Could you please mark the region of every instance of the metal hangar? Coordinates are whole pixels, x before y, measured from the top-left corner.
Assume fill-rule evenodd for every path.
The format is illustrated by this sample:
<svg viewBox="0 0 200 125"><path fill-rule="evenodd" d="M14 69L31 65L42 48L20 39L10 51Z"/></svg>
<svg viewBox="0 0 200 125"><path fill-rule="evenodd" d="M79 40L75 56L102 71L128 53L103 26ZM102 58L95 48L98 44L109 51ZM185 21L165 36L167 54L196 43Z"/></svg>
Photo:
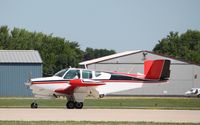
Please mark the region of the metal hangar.
<svg viewBox="0 0 200 125"><path fill-rule="evenodd" d="M38 51L34 50L0 50L0 96L31 96L31 94L30 90L28 90L24 84L28 79L36 77L41 77L42 75L42 60L40 56Z"/></svg>
<svg viewBox="0 0 200 125"><path fill-rule="evenodd" d="M183 96L187 90L191 89L192 88L200 88L200 65L196 64L194 64L179 60L175 58L162 55L151 52L151 51L138 50L136 51L128 51L115 54L95 59L86 61L79 63L79 64L84 66L88 68L88 69L108 71L115 71L131 73L137 74L138 73L143 73L143 66L144 60L167 59L171 60L171 68L170 66L171 73L169 82L164 84L143 84L142 88L126 91L121 92L117 93L113 93L112 95L140 95L147 96L145 95L160 96Z"/></svg>

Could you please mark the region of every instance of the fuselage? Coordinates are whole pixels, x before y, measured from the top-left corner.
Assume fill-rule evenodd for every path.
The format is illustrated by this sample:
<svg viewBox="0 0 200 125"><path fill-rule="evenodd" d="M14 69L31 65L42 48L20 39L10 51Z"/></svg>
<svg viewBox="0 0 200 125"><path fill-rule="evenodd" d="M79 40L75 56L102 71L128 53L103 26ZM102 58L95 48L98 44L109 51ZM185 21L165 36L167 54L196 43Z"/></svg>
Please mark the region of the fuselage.
<svg viewBox="0 0 200 125"><path fill-rule="evenodd" d="M86 89L83 87L88 87L91 82L94 85L89 86L94 88L98 91L99 94L103 94L105 95L110 93L119 92L125 90L127 90L137 88L141 88L144 82L145 83L157 83L157 81L147 81L132 77L133 76L126 76L110 72L94 71L86 69L72 68L67 68L69 69L64 69L55 74L54 76L50 77L37 78L31 79L30 88L31 89L32 89L33 94L43 96L51 96L55 95L60 96L64 96L70 94L72 90L71 86L74 86L69 82L72 80L80 79L85 86L80 87L76 85L76 90L73 89L73 91L83 91L80 89ZM139 77L142 76L140 73Z"/></svg>
<svg viewBox="0 0 200 125"><path fill-rule="evenodd" d="M30 83L30 89L32 89L33 93L33 94L40 95L46 95L50 96L54 94L59 95L63 95L68 94L68 92L64 93L65 92L57 92L55 91L61 89L59 90L65 89L70 87L72 85L68 82L71 80L80 79L86 84L89 82L92 82L98 84L98 82L103 82L104 84L96 86L94 86L98 91L99 89L99 94L106 94L114 92L117 92L126 89L133 89L136 87L141 87L144 81L140 80L137 80L131 77L126 76L122 76L118 74L114 74L106 72L98 71L94 71L86 69L68 68L70 69L64 69L60 71L53 76L51 77L35 78L31 79ZM135 83L134 84L134 85L131 84Z"/></svg>

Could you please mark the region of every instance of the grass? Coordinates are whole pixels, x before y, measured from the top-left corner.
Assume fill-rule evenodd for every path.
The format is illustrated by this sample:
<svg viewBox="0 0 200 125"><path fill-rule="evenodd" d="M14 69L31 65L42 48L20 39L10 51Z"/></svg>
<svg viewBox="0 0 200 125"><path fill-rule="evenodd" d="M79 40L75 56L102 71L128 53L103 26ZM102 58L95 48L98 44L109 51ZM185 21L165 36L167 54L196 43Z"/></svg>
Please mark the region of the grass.
<svg viewBox="0 0 200 125"><path fill-rule="evenodd" d="M91 99L89 98L85 100L84 104L84 108L104 108L111 109L109 108L118 109L116 108L124 109L122 108L129 109L171 109L190 110L200 110L200 99L196 98L178 98L150 97L106 97L102 99ZM0 108L18 108L16 107L25 108L29 108L32 101L32 99L22 98L0 98ZM37 101L40 108L65 108L66 100L67 99L55 99L51 100L45 99L39 99Z"/></svg>
<svg viewBox="0 0 200 125"><path fill-rule="evenodd" d="M200 125L200 123L164 123L148 122L99 122L83 121L61 121L63 122L57 121L0 121L0 125Z"/></svg>
<svg viewBox="0 0 200 125"><path fill-rule="evenodd" d="M87 101L86 102L86 106L95 107L105 108L103 107L108 106L111 108L134 108L151 109L200 109L200 99L192 98L194 99L184 98L139 98L125 99L121 98L123 99L106 99L102 101L101 100Z"/></svg>

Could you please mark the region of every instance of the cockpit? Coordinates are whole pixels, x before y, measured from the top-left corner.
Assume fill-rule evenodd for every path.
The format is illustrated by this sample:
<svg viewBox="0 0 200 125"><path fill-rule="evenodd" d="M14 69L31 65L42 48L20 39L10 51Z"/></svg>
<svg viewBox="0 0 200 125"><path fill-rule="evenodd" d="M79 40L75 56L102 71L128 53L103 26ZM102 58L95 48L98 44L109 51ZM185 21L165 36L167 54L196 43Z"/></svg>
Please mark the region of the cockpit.
<svg viewBox="0 0 200 125"><path fill-rule="evenodd" d="M110 79L111 75L111 74L103 72L97 71L93 71L86 69L81 69L71 68L67 68L69 69L64 69L56 73L54 76L61 77L64 79Z"/></svg>

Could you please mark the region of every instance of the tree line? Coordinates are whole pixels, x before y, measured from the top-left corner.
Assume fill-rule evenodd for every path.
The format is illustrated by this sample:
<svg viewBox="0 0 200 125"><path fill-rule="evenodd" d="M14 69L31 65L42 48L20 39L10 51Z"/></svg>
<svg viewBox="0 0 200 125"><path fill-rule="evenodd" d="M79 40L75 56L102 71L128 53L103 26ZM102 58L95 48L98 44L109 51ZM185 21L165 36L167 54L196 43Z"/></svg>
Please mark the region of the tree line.
<svg viewBox="0 0 200 125"><path fill-rule="evenodd" d="M53 74L61 69L66 68L70 66L74 67L78 67L78 63L82 61L88 60L104 56L116 53L114 50L100 49L95 49L88 47L83 51L80 47L79 43L75 41L70 41L63 38L57 37L52 34L47 35L43 33L39 32L31 32L24 29L14 28L11 30L6 26L0 26L0 49L9 50L38 50L40 54L43 61L43 75L46 76ZM184 33L180 34L180 36L178 32L171 32L165 37L158 41L158 42L152 50L156 53L163 54L168 56L172 56L179 59L183 59L187 61L200 64L200 31L194 30L188 30Z"/></svg>
<svg viewBox="0 0 200 125"><path fill-rule="evenodd" d="M200 31L194 30L187 30L186 32L179 35L179 33L177 32L171 32L164 38L160 40L159 39L158 45L157 43L153 49L154 52L170 56L174 57L178 59L182 59L190 62L200 64Z"/></svg>
<svg viewBox="0 0 200 125"><path fill-rule="evenodd" d="M86 48L86 50L84 51L80 49L80 45L75 41L70 41L63 38L53 36L53 34L46 35L46 34L39 32L31 32L24 29L16 28L11 29L13 30L9 30L8 26L1 26L0 29L0 49L9 50L38 50L40 54L43 61L43 75L46 76L51 75L60 70L61 69L66 68L70 66L74 67L78 67L79 62L104 56L116 53L114 50L100 49Z"/></svg>

